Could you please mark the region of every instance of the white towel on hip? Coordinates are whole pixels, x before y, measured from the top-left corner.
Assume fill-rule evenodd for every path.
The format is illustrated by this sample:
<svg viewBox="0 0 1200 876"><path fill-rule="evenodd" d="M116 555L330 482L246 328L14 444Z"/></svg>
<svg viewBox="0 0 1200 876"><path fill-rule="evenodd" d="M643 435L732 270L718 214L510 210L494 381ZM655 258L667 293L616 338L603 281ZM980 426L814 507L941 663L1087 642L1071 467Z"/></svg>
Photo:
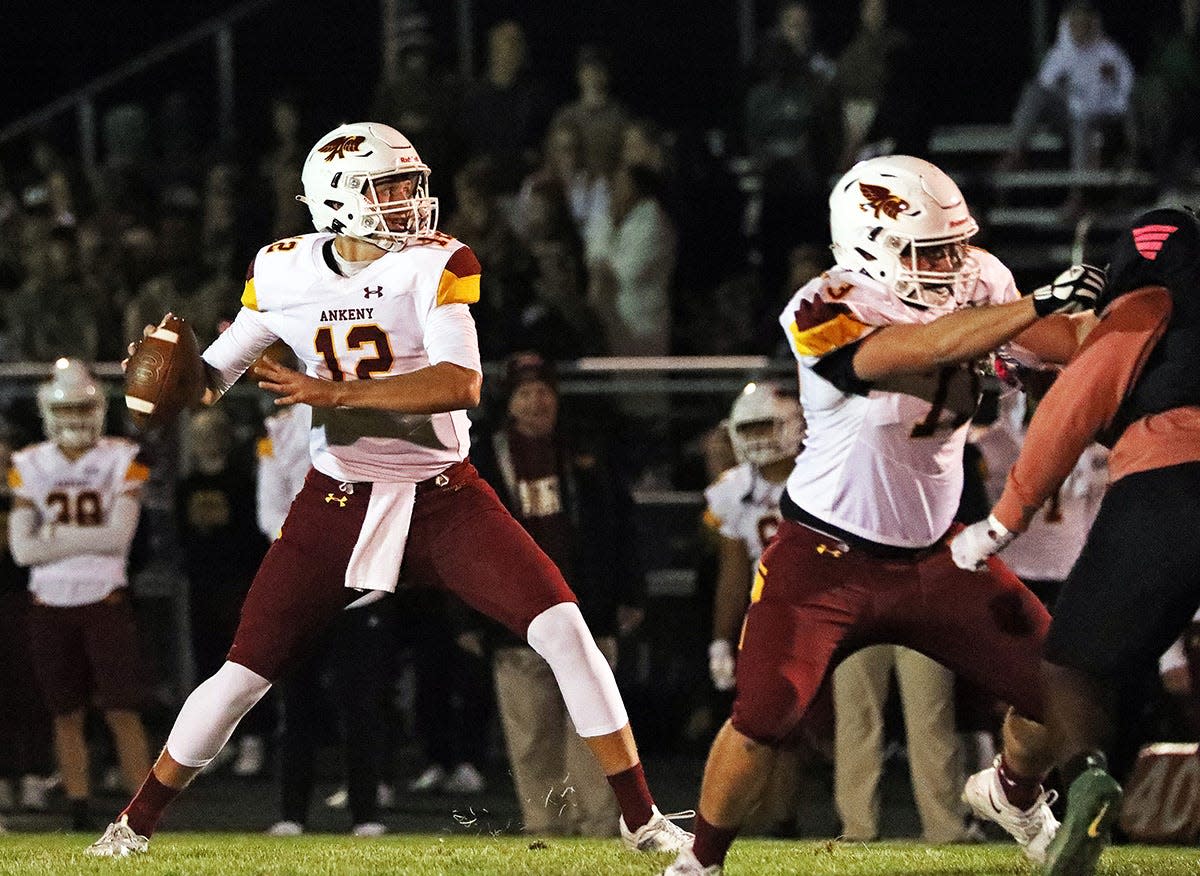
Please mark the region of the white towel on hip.
<svg viewBox="0 0 1200 876"><path fill-rule="evenodd" d="M360 533L349 561L345 576L345 586L353 589L394 592L397 586L400 569L411 524L416 492L416 483L374 482L372 486L370 499Z"/></svg>

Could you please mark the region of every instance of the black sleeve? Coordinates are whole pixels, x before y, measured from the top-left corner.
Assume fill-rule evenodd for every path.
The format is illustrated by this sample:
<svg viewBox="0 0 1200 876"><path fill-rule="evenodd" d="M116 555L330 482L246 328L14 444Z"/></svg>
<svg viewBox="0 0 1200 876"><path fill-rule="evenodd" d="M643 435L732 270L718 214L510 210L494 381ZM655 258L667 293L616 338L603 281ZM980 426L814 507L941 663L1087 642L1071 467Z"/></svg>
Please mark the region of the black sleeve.
<svg viewBox="0 0 1200 876"><path fill-rule="evenodd" d="M858 377L854 370L853 361L855 353L864 339L860 339L839 348L821 358L812 368L815 372L843 392L866 396L875 384L870 381L865 381Z"/></svg>

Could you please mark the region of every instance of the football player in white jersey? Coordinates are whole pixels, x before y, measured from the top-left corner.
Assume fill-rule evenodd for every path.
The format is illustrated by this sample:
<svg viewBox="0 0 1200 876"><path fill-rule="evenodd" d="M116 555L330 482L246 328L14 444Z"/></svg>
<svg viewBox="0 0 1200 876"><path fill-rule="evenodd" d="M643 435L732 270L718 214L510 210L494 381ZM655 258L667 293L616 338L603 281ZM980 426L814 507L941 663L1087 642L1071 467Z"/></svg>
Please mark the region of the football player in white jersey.
<svg viewBox="0 0 1200 876"><path fill-rule="evenodd" d="M858 163L839 180L830 196L831 234L837 266L798 290L779 317L799 365L801 401L808 427L805 448L786 483L779 531L760 562L743 633L733 714L716 738L706 767L693 846L681 852L667 874L720 874L725 856L776 755L804 716L828 671L845 654L872 643L902 644L927 654L996 693L1029 718L1041 717L1038 651L1050 620L1035 596L997 562L986 577L957 570L943 542L960 499L963 446L979 392L973 363L1012 340L1045 362L1065 362L1078 345L1083 328L1062 314L1087 310L1102 287L1102 271L1080 267L1022 299L1006 266L968 242L978 228L956 184L934 165L915 157L886 156ZM1040 724L1015 715L1006 723L1006 758L981 786L992 792L992 816L1015 835L1032 858L1043 856L1055 824L1039 781L1051 764Z"/></svg>
<svg viewBox="0 0 1200 876"><path fill-rule="evenodd" d="M47 440L15 453L8 476L15 500L9 522L9 540L15 562L30 567L30 636L35 675L54 720L55 751L75 830L88 829L89 757L85 734L86 710L93 701L100 707L114 740L122 775L132 792L149 766L148 744L139 712L146 693L132 608L126 593L126 563L139 516L141 488L149 473L137 459L138 446L126 439L104 436L105 396L82 362L63 358L56 361L51 379L38 389L37 401Z"/></svg>
<svg viewBox="0 0 1200 876"><path fill-rule="evenodd" d="M210 382L205 400L212 404L274 341L281 340L297 354L302 373L271 362L257 368L263 387L279 394L278 404L304 402L314 406L309 445L313 466L246 598L227 663L188 697L155 766L129 805L88 852L99 857L142 852L165 807L220 750L241 718L345 606L373 590L393 591L401 574L409 583L443 587L525 639L553 668L575 727L597 758L622 809L621 832L627 846L644 851L676 851L692 838L654 807L613 673L593 639L560 572L521 528L470 464L467 409L478 405L482 378L475 326L468 305L478 300L480 265L467 245L437 231L438 201L429 194L429 170L405 136L384 124L356 123L341 126L320 139L305 160L300 179L317 232L282 240L260 249L249 269L239 316L203 354Z"/></svg>
<svg viewBox="0 0 1200 876"><path fill-rule="evenodd" d="M804 418L795 397L772 382L758 381L748 384L733 403L728 420L729 437L737 463L706 488L705 523L718 533L718 577L714 596L713 631L708 651L710 676L717 691L732 691L735 681L735 652L754 574L761 553L774 536L780 519L779 503L786 479L804 440Z"/></svg>
<svg viewBox="0 0 1200 876"><path fill-rule="evenodd" d="M735 686L737 644L758 560L779 526L779 502L787 476L803 443L804 417L794 394L771 381L749 382L733 403L726 424L729 442L737 462L706 488L705 524L716 532L718 555L717 579L713 605L713 633L708 650L710 677L717 691L730 692ZM798 749L780 753L752 821L769 831L794 817L801 755Z"/></svg>

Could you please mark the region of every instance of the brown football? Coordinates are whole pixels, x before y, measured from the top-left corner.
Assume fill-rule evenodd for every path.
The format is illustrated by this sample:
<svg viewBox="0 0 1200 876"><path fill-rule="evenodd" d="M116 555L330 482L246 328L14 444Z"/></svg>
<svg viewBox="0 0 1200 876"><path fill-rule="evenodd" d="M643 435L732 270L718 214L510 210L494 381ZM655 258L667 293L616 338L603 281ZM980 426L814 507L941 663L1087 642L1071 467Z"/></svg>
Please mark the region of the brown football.
<svg viewBox="0 0 1200 876"><path fill-rule="evenodd" d="M205 389L205 371L197 340L191 326L181 317L169 313L152 333L143 338L128 361L125 373L125 402L138 428L147 429L169 424L185 408L192 408L199 405Z"/></svg>

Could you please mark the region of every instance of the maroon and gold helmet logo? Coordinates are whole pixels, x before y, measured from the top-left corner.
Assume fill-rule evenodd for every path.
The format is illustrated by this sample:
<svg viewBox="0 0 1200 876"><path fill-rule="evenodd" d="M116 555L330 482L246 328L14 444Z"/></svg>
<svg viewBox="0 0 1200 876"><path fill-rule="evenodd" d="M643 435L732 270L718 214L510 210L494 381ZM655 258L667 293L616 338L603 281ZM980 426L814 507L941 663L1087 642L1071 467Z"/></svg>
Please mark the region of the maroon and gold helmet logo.
<svg viewBox="0 0 1200 876"><path fill-rule="evenodd" d="M326 154L325 161L330 162L336 158L344 158L346 153L357 153L365 138L361 135L353 135L351 136L340 136L319 147L318 151Z"/></svg>
<svg viewBox="0 0 1200 876"><path fill-rule="evenodd" d="M896 219L900 213L907 211L911 207L907 201L894 194L887 188L883 186L871 185L859 182L860 191L868 203L859 206L865 211L873 210L875 218L879 218L881 213L892 219Z"/></svg>

